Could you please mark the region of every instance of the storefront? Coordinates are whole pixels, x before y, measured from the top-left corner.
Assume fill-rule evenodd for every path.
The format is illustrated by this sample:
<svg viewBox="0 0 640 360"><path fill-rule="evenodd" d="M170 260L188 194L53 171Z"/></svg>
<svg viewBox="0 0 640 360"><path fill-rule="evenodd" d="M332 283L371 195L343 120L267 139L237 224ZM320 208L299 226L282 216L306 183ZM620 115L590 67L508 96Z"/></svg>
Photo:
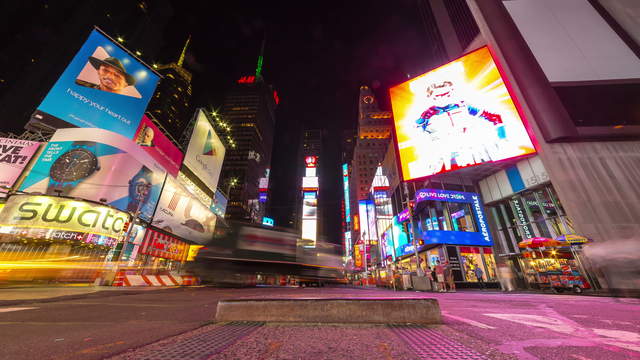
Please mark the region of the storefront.
<svg viewBox="0 0 640 360"><path fill-rule="evenodd" d="M33 195L11 195L0 213L0 259L6 267L2 273L4 281L69 281L92 282L99 274L106 262L110 261L109 256L123 239L126 225L130 220L129 214L106 205L62 197Z"/></svg>
<svg viewBox="0 0 640 360"><path fill-rule="evenodd" d="M462 286L475 287L478 280L475 273L478 267L481 271L483 281L489 283L493 286L497 286L496 265L492 248L493 241L479 194L467 192L451 191L436 189L421 189L416 192L416 203L414 211L414 222L417 228L415 232L420 245L419 252L422 263L426 264L433 269L439 260L441 264L448 263L451 268L454 280ZM404 251L411 250L412 246L407 245Z"/></svg>
<svg viewBox="0 0 640 360"><path fill-rule="evenodd" d="M189 244L173 236L160 231L154 228L147 228L141 245L134 263L140 264L143 270L143 274L161 274L169 272L176 272L181 270L182 265L187 259L189 252Z"/></svg>
<svg viewBox="0 0 640 360"><path fill-rule="evenodd" d="M517 288L538 288L537 282L532 281L530 262L526 260L520 246L523 241L536 238L543 238L554 239L567 234L574 234L575 230L562 205L542 163L538 156L533 156L481 180L479 184L483 198L487 204L486 209L493 234L496 238L495 250L500 264L505 272L504 277L515 280L513 286ZM575 248L579 254L581 248Z"/></svg>

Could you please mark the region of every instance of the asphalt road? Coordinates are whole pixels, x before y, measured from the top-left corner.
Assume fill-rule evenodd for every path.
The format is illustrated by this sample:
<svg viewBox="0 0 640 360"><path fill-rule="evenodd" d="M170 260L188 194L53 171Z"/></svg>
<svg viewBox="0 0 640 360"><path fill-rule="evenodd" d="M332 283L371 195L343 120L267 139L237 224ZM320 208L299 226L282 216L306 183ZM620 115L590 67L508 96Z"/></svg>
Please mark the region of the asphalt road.
<svg viewBox="0 0 640 360"><path fill-rule="evenodd" d="M499 359L640 359L640 299L585 296L486 292L427 293L339 288L306 289L290 288L219 289L209 288L179 288L124 295L116 292L98 293L81 299L27 303L0 307L0 359L104 359L115 355L119 359L137 359L189 339L215 339L226 335L219 325L209 325L214 317L216 302L222 298L319 297L433 297L438 299L444 316L444 325L424 329L394 328L375 326L328 326L268 324L247 332L239 341L230 340L224 351L213 357L221 359L253 358L258 359L411 359L426 358L419 352L443 351L444 356L457 348L457 358L476 358Z"/></svg>

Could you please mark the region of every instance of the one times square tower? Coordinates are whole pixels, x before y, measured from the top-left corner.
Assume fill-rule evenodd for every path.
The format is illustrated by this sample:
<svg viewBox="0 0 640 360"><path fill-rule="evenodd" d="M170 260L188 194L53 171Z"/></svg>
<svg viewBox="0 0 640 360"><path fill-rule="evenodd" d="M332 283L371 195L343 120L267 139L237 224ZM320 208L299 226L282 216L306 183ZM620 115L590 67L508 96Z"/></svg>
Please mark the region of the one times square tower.
<svg viewBox="0 0 640 360"><path fill-rule="evenodd" d="M258 68L255 75L241 77L226 94L221 111L224 120L231 128L231 135L235 142L235 147L228 148L223 167L221 188L227 191L229 196L226 214L226 219L261 223L267 199L260 198L260 178L268 177L271 161L275 121L274 111L279 101L277 93L273 90L272 86L266 83L261 75L262 55L258 62Z"/></svg>

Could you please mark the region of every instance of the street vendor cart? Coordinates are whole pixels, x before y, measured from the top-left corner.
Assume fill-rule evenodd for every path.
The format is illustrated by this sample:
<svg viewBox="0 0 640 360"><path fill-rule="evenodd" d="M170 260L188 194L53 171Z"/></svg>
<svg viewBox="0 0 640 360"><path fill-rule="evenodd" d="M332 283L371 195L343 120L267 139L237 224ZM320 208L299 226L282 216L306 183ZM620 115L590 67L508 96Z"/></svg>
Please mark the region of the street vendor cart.
<svg viewBox="0 0 640 360"><path fill-rule="evenodd" d="M533 238L522 241L519 245L522 249L522 262L524 266L526 279L532 285L541 289L550 289L555 292L572 291L579 294L592 287L585 277L583 269L572 247L578 245L562 239L538 238Z"/></svg>

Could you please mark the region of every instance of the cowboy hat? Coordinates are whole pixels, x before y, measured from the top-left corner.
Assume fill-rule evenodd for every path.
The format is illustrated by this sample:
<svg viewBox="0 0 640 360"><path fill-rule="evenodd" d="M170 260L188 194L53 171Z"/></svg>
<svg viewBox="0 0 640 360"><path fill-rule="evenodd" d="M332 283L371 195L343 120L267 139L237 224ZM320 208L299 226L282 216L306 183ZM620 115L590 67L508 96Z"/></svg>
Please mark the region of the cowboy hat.
<svg viewBox="0 0 640 360"><path fill-rule="evenodd" d="M131 75L126 72L124 67L118 59L114 57L109 57L102 60L92 56L89 57L89 61L93 67L97 70L102 66L108 66L114 68L124 75L125 78L128 85L132 86L136 84L136 79Z"/></svg>

